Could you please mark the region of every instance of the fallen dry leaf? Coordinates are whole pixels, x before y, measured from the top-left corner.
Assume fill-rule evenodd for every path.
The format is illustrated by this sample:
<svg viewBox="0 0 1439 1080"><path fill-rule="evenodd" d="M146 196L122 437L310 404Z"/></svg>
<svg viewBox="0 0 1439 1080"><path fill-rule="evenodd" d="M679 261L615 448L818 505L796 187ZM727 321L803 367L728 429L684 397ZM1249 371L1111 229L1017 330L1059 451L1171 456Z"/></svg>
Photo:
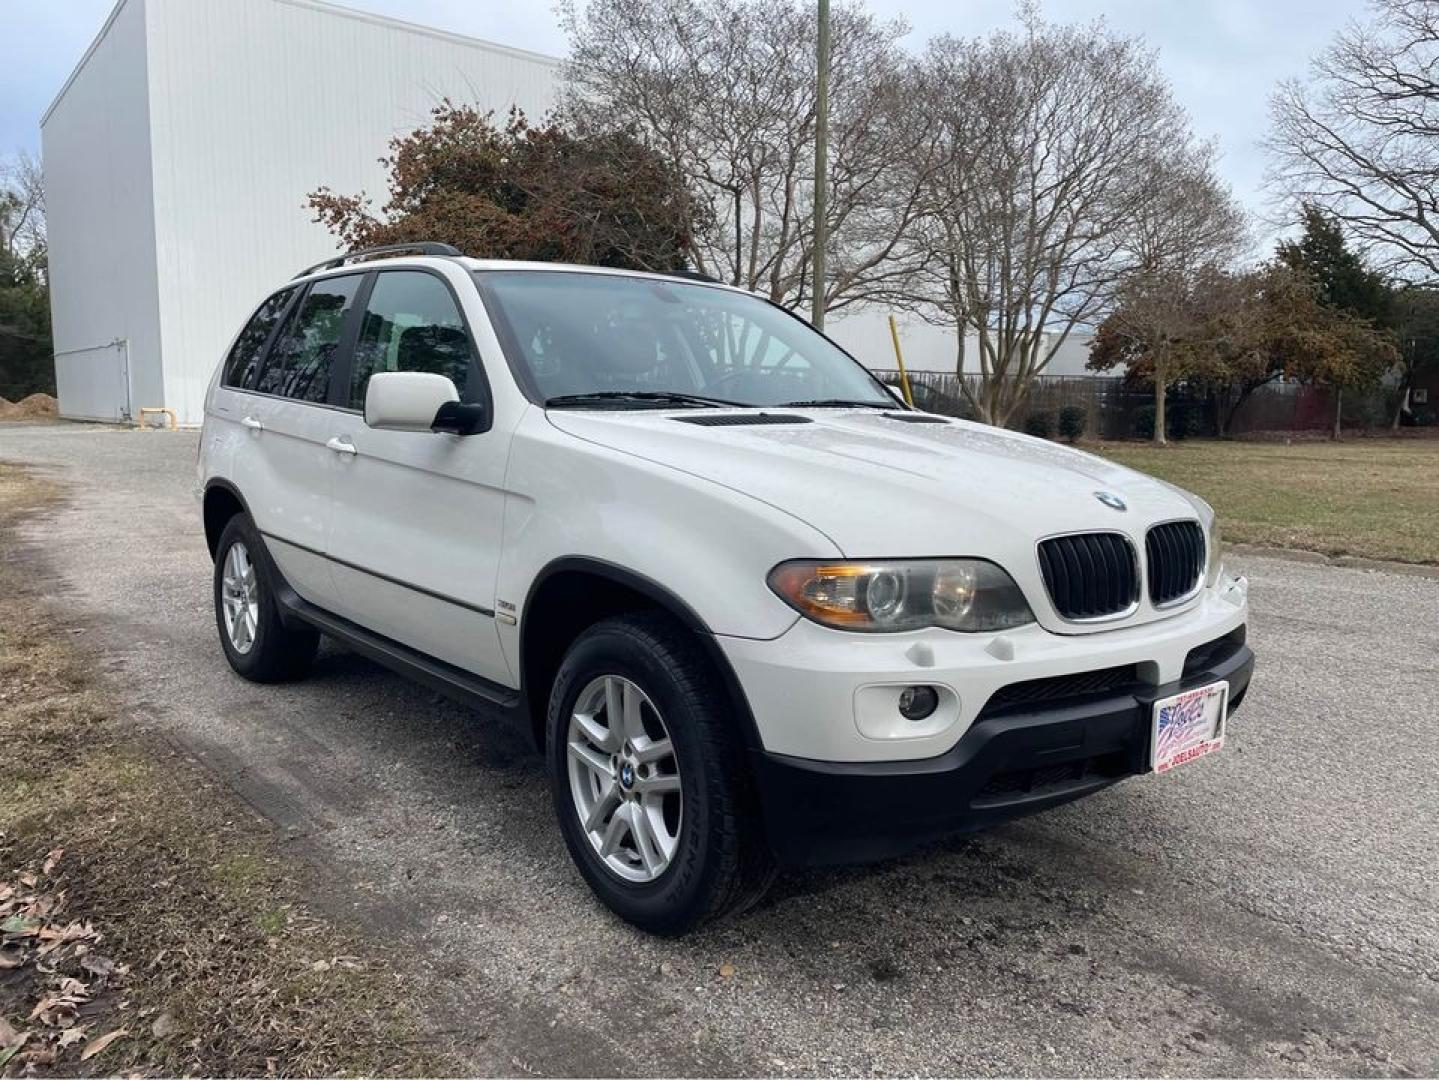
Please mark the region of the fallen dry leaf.
<svg viewBox="0 0 1439 1080"><path fill-rule="evenodd" d="M45 861L42 866L42 872L49 877L64 854L64 849L56 847L48 853Z"/></svg>
<svg viewBox="0 0 1439 1080"><path fill-rule="evenodd" d="M736 972L736 968L731 964L727 962L720 965L719 970L720 977L727 979L732 977Z"/></svg>
<svg viewBox="0 0 1439 1080"><path fill-rule="evenodd" d="M21 1035L4 1017L0 1015L0 1048L8 1048L19 1043L22 1039Z"/></svg>
<svg viewBox="0 0 1439 1080"><path fill-rule="evenodd" d="M57 1045L61 1048L65 1048L86 1038L89 1028L79 1025L62 1030L57 1038Z"/></svg>
<svg viewBox="0 0 1439 1080"><path fill-rule="evenodd" d="M115 1041L128 1035L127 1029L119 1028L99 1038L88 1043L80 1055L80 1061L88 1060L102 1052Z"/></svg>
<svg viewBox="0 0 1439 1080"><path fill-rule="evenodd" d="M152 1027L152 1033L155 1038L166 1038L175 1033L178 1028L178 1024L172 1014L167 1011L161 1013L154 1021Z"/></svg>

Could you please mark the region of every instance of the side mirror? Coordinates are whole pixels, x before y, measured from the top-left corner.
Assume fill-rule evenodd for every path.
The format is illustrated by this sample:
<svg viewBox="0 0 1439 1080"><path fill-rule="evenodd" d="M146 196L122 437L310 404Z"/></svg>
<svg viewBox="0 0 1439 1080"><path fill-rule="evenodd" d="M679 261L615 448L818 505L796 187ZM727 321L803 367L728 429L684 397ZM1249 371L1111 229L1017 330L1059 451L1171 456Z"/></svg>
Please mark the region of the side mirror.
<svg viewBox="0 0 1439 1080"><path fill-rule="evenodd" d="M443 430L466 435L451 424L440 426L441 413L478 408L483 413L482 407L461 405L456 387L449 378L435 373L403 371L375 373L369 378L366 391L364 415L366 426L379 429L420 432Z"/></svg>

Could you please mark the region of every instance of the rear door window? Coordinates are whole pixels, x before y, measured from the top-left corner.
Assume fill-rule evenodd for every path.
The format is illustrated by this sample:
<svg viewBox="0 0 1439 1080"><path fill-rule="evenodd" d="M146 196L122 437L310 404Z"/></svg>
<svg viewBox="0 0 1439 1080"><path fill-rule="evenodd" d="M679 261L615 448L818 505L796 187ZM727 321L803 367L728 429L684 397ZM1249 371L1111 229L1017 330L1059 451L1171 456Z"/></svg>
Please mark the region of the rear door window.
<svg viewBox="0 0 1439 1080"><path fill-rule="evenodd" d="M238 336L227 358L222 381L223 386L245 389L250 386L262 362L266 347L276 326L284 314L297 291L297 287L288 287L277 292L262 304Z"/></svg>
<svg viewBox="0 0 1439 1080"><path fill-rule="evenodd" d="M474 354L466 326L450 289L440 277L421 271L379 271L369 298L354 354L348 405L353 409L363 409L368 380L375 372L416 371L442 374L453 381L463 400L471 400L467 393L471 364Z"/></svg>
<svg viewBox="0 0 1439 1080"><path fill-rule="evenodd" d="M364 275L347 275L314 282L295 307L273 345L255 388L259 392L314 403L327 402L330 371L341 345L347 319L359 290Z"/></svg>

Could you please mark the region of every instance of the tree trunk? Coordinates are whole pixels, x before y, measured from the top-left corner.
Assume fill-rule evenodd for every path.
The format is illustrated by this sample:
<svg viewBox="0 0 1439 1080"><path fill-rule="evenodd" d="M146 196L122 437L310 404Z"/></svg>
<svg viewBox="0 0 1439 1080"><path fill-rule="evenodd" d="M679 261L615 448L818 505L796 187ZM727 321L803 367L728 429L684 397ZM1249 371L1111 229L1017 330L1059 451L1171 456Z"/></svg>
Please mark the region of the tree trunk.
<svg viewBox="0 0 1439 1080"><path fill-rule="evenodd" d="M1154 375L1155 397L1155 416L1153 436L1153 442L1157 445L1166 445L1166 367L1163 361L1156 359Z"/></svg>
<svg viewBox="0 0 1439 1080"><path fill-rule="evenodd" d="M1335 387L1334 392L1335 399L1334 414L1333 433L1332 437L1336 440L1340 439L1341 435L1342 399L1342 387Z"/></svg>
<svg viewBox="0 0 1439 1080"><path fill-rule="evenodd" d="M1391 431L1396 434L1401 426L1402 415L1409 396L1410 383L1412 378L1412 359L1409 364L1404 367L1402 379L1398 388L1398 397L1391 425Z"/></svg>

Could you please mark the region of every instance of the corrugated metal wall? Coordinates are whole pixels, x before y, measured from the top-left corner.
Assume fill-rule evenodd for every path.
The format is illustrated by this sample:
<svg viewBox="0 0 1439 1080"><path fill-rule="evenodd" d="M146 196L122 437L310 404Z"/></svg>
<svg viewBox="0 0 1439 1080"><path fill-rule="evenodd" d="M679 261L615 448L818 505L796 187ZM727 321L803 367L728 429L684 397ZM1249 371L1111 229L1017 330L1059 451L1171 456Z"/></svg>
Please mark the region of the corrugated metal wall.
<svg viewBox="0 0 1439 1080"><path fill-rule="evenodd" d="M552 104L557 64L542 58L315 4L276 0L150 0L150 67L159 273L167 403L191 420L200 416L204 388L224 347L254 303L284 279L336 250L335 242L305 207L306 194L325 184L340 192L366 190L384 200L384 173L377 161L392 139L425 123L434 104L447 97L504 113L515 103L535 117Z"/></svg>
<svg viewBox="0 0 1439 1080"><path fill-rule="evenodd" d="M46 164L52 187L73 188L80 197L51 203L52 231L77 240L74 256L96 249L108 253L103 266L75 272L68 246L57 262L57 349L99 345L115 336L129 336L134 407L164 404L177 410L183 423L201 420L204 389L226 345L260 298L299 270L337 250L334 241L304 206L307 194L324 184L340 192L368 191L384 204L384 173L378 161L391 139L425 123L433 106L446 97L503 113L515 104L537 118L553 103L558 65L555 60L305 0L127 0L110 30L60 100L46 128ZM136 187L131 203L112 212L113 199L99 199L106 171L123 173ZM94 297L123 293L113 311ZM142 283L149 289L149 304L129 294ZM125 277L146 264L152 269L128 285ZM149 313L149 335L133 327ZM148 112L136 106L148 87ZM144 198L153 175L153 204Z"/></svg>
<svg viewBox="0 0 1439 1080"><path fill-rule="evenodd" d="M52 313L62 416L118 419L132 414L132 397L142 403L158 402L163 396L149 131L144 0L127 0L117 7L80 69L42 122L42 144L46 178ZM126 350L138 362L127 378L121 368ZM126 348L110 347L117 339L126 343Z"/></svg>

